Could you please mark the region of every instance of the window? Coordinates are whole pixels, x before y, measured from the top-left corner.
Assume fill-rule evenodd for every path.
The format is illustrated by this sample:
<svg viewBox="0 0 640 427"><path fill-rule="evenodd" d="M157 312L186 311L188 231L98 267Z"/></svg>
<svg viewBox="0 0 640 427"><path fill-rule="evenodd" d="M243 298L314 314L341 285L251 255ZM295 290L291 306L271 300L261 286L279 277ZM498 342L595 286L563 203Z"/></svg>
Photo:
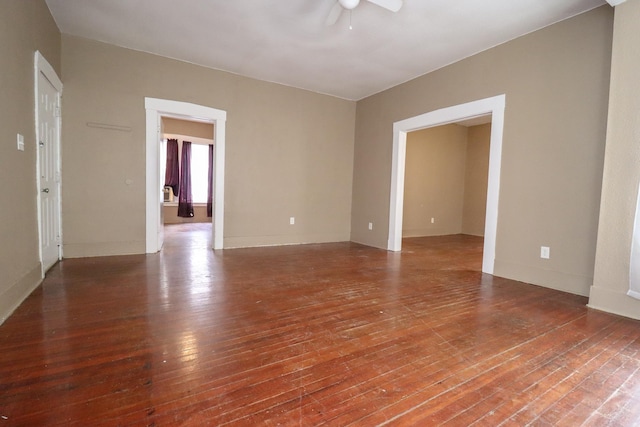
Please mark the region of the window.
<svg viewBox="0 0 640 427"><path fill-rule="evenodd" d="M191 171L192 199L194 203L207 203L208 189L208 176L209 150L208 145L198 144L192 144Z"/></svg>
<svg viewBox="0 0 640 427"><path fill-rule="evenodd" d="M191 147L191 177L192 203L207 204L208 190L209 144L192 142ZM164 202L169 203L178 203L178 198L172 191L171 187L165 186L163 190L164 194ZM165 138L161 152L161 162L163 169L160 173L165 176L167 164L167 156L166 147L167 141ZM182 154L182 140L178 140L177 167L180 168L180 161ZM180 177L180 172L178 169L175 176Z"/></svg>

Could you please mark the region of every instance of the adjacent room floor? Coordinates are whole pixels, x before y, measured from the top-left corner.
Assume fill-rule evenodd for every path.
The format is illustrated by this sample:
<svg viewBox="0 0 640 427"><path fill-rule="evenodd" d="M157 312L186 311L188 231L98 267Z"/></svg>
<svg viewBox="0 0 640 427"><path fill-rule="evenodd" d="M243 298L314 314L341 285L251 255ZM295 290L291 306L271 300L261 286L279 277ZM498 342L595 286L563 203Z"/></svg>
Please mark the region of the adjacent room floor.
<svg viewBox="0 0 640 427"><path fill-rule="evenodd" d="M349 243L341 243L211 251L209 225L167 227L166 246L160 254L64 260L53 268L41 285L0 328L0 426L86 425L213 425L334 426L415 425L490 426L505 425L628 426L640 424L640 322L587 309L585 298L480 273L482 238L463 235L406 239L400 254Z"/></svg>

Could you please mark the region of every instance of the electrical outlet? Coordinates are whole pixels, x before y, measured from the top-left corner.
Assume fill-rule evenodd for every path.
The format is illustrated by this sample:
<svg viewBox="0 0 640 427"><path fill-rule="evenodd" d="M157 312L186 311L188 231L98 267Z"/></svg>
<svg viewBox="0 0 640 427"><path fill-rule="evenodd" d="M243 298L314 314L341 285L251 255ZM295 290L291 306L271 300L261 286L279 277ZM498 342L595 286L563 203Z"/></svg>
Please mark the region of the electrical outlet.
<svg viewBox="0 0 640 427"><path fill-rule="evenodd" d="M368 228L369 230L373 230L373 223L371 222L368 223Z"/></svg>
<svg viewBox="0 0 640 427"><path fill-rule="evenodd" d="M290 217L290 225L294 225L295 223L295 217Z"/></svg>
<svg viewBox="0 0 640 427"><path fill-rule="evenodd" d="M550 257L550 248L545 246L541 246L540 251L540 258L545 259L549 259Z"/></svg>
<svg viewBox="0 0 640 427"><path fill-rule="evenodd" d="M431 220L431 224L434 224L435 222L435 218L432 217Z"/></svg>

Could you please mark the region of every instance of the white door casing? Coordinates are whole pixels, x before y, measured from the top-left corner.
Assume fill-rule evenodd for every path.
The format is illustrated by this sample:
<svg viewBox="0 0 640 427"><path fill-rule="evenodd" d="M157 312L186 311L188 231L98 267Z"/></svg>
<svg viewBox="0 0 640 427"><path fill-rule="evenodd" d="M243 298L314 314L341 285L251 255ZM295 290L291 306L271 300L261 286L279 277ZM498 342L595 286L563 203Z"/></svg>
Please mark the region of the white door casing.
<svg viewBox="0 0 640 427"><path fill-rule="evenodd" d="M191 120L202 121L214 124L214 167L213 222L212 233L213 249L223 249L224 211L225 136L226 132L226 111L184 102L151 98L145 98L146 120L146 253L156 253L162 248L163 238L163 229L161 209L163 200L162 192L164 176L161 176L160 155L160 129L162 117L170 117L185 120Z"/></svg>
<svg viewBox="0 0 640 427"><path fill-rule="evenodd" d="M35 97L36 165L37 175L36 179L40 259L43 277L48 269L62 258L61 201L60 195L61 185L60 135L61 121L61 103L62 83L51 66L40 53L36 51L34 60L35 78Z"/></svg>
<svg viewBox="0 0 640 427"><path fill-rule="evenodd" d="M402 226L407 133L413 131L457 122L466 119L491 114L492 119L490 146L484 245L482 271L489 274L493 274L495 258L495 249L498 218L498 209L504 115L506 97L505 94L470 102L437 110L393 123L393 143L388 243L388 251L400 251L402 244Z"/></svg>

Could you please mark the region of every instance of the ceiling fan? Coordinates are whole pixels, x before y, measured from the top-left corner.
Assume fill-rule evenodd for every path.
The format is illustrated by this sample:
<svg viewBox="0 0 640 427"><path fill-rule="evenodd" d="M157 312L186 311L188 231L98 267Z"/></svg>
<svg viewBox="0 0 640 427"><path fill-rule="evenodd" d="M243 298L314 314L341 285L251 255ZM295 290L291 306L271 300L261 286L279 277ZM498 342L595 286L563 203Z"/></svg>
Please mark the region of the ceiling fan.
<svg viewBox="0 0 640 427"><path fill-rule="evenodd" d="M337 0L330 12L325 21L325 26L330 26L335 24L342 14L343 10L351 11L359 5L360 0ZM390 11L395 12L399 11L403 4L403 0L365 0Z"/></svg>

